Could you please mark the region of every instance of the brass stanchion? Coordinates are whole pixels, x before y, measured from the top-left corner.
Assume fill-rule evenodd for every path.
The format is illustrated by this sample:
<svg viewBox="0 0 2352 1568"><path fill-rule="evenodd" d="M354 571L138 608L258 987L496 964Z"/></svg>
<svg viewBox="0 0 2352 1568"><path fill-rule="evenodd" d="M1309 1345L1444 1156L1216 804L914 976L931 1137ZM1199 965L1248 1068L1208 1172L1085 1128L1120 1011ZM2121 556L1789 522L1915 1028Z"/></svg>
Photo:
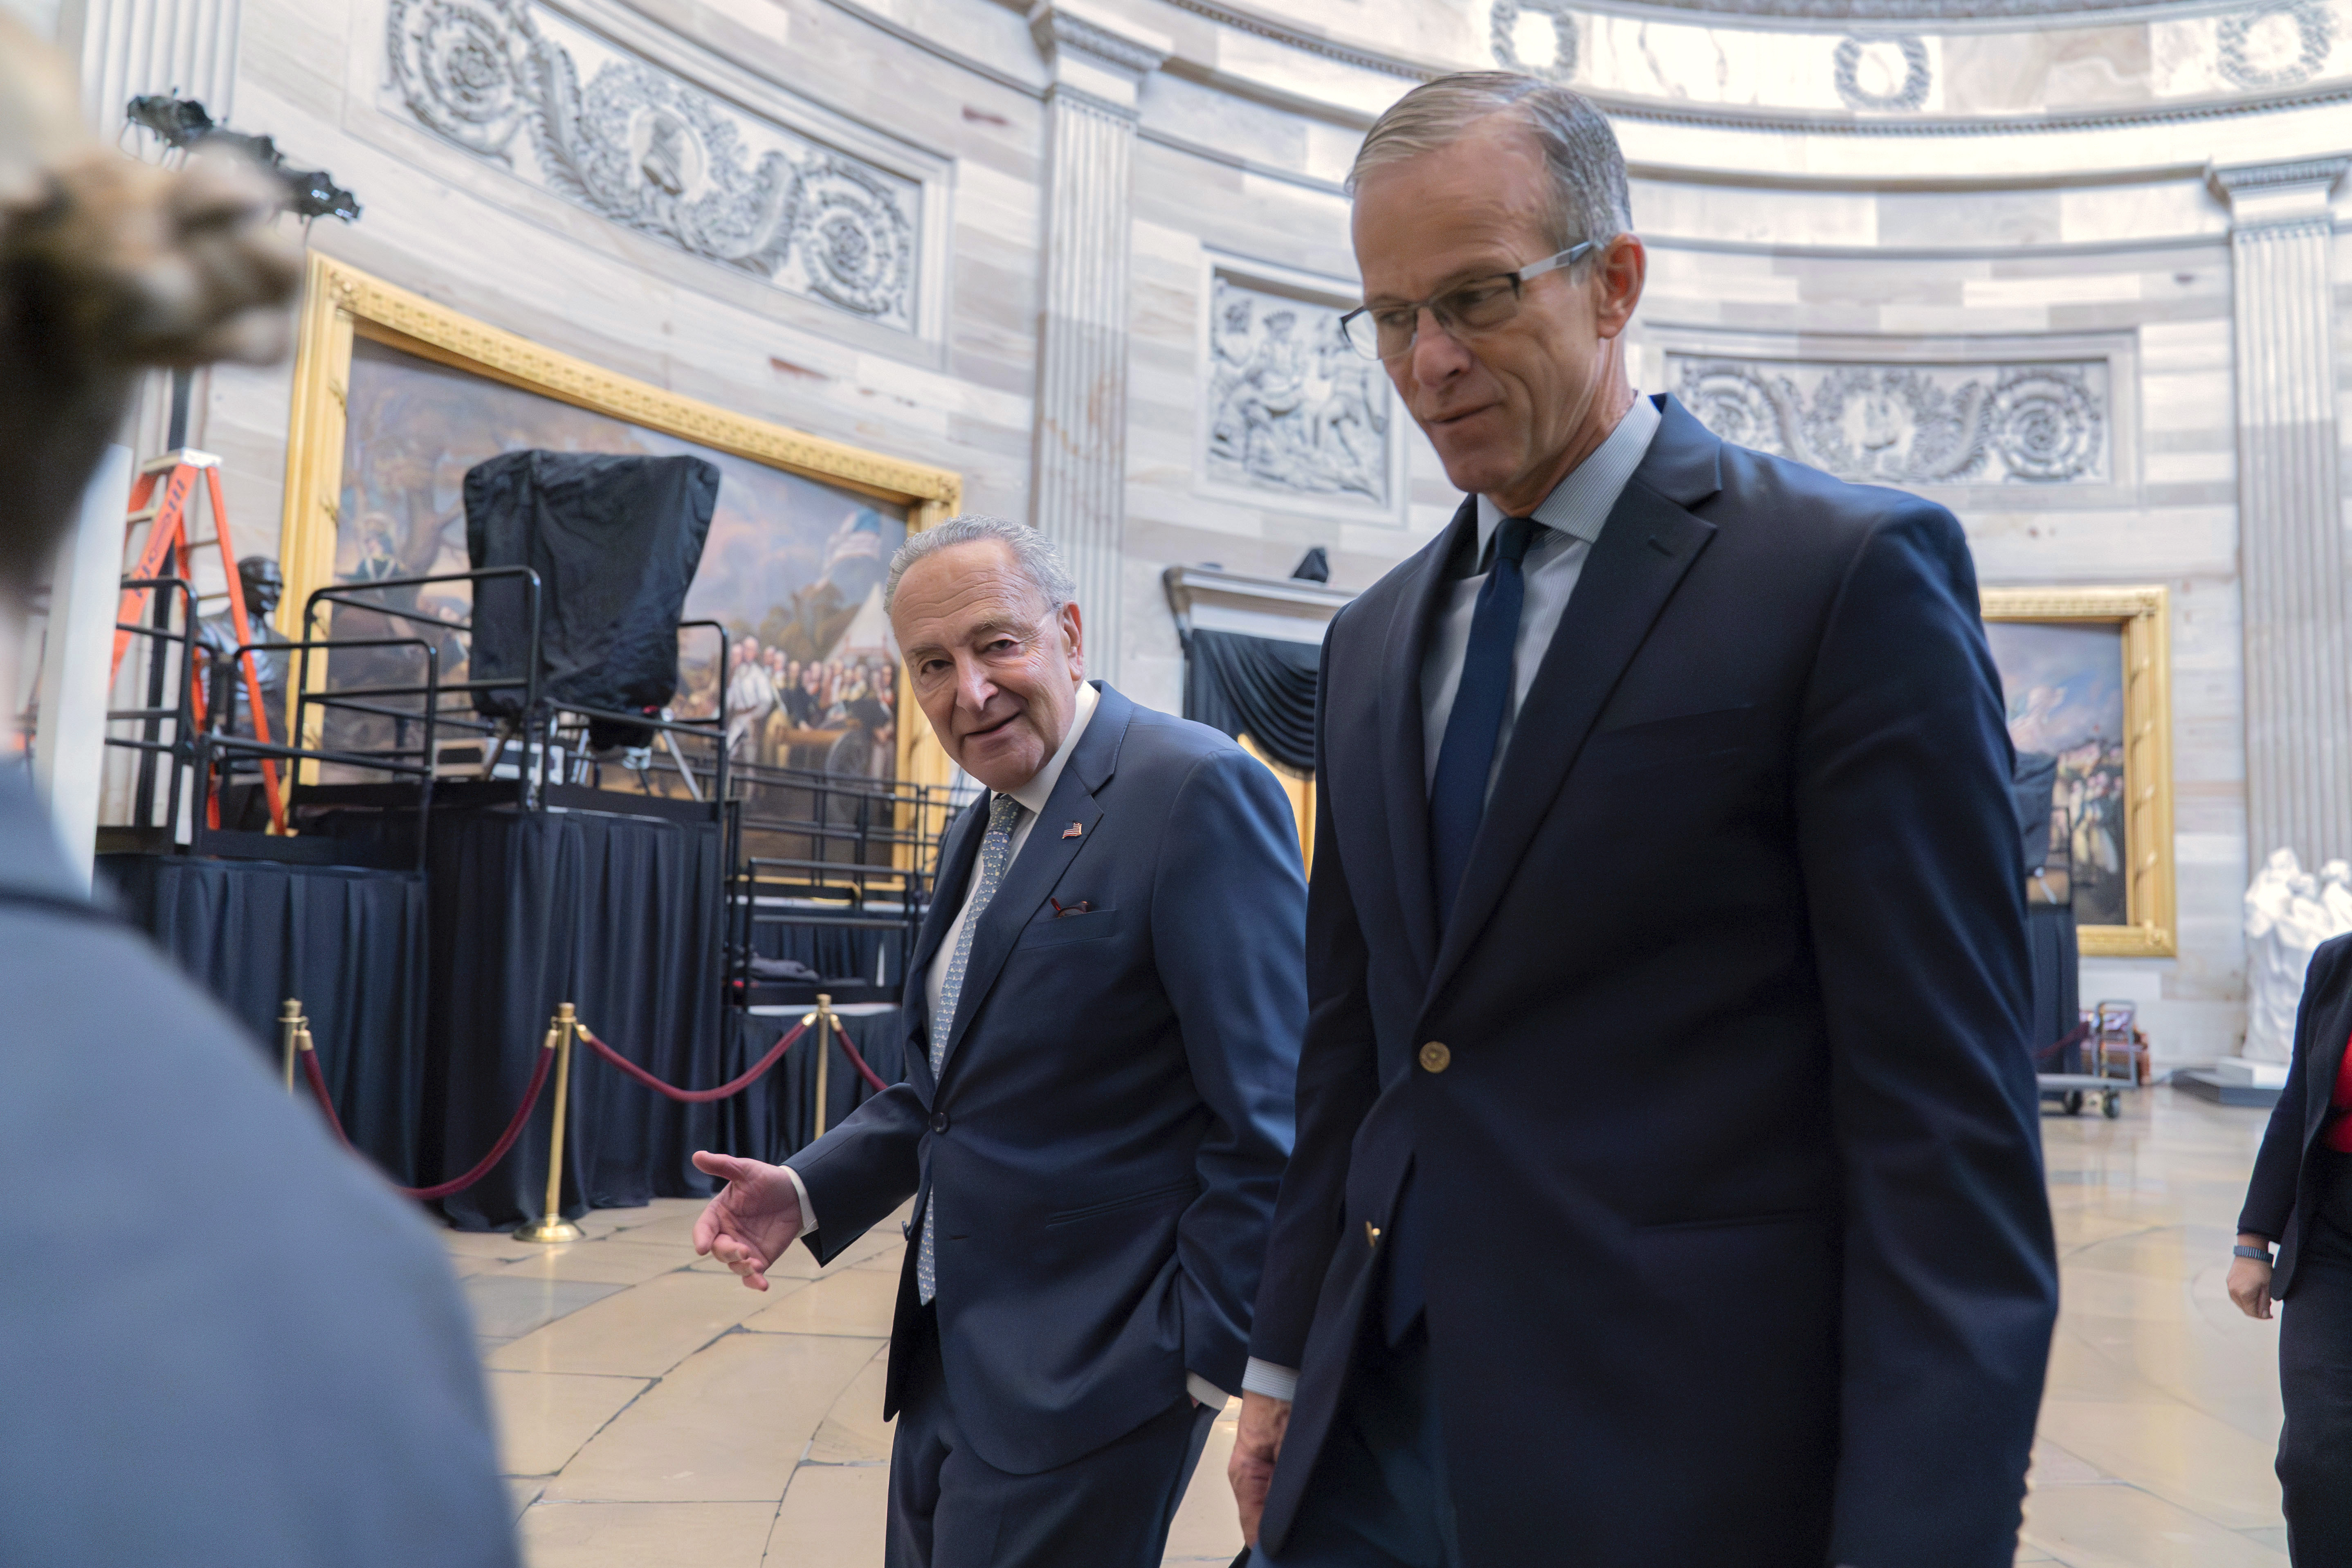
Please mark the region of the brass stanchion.
<svg viewBox="0 0 2352 1568"><path fill-rule="evenodd" d="M302 1005L299 999L289 997L283 1002L278 1021L281 1037L283 1074L286 1090L290 1097L294 1090L299 1032L306 1028L307 1023L302 1015Z"/></svg>
<svg viewBox="0 0 2352 1568"><path fill-rule="evenodd" d="M826 1130L831 1031L837 1026L830 1005L830 994L822 993L817 995L818 1009L803 1018L803 1025L814 1023L817 1029L816 1040L817 1057L814 1116L813 1140L822 1139Z"/></svg>
<svg viewBox="0 0 2352 1568"><path fill-rule="evenodd" d="M561 1003L551 1023L545 1048L557 1049L555 1093L547 1187L541 1217L520 1226L513 1234L516 1239L546 1244L568 1243L582 1238L580 1227L562 1218L561 1195L570 1065L578 1026L573 1003Z"/></svg>

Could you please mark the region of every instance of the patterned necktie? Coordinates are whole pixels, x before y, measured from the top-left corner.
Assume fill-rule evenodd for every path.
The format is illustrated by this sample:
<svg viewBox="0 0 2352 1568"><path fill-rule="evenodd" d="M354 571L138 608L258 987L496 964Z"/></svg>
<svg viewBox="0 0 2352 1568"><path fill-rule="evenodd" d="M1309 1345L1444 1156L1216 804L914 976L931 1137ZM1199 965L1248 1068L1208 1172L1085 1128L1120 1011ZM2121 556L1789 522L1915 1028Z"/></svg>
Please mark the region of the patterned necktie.
<svg viewBox="0 0 2352 1568"><path fill-rule="evenodd" d="M1513 686L1513 658L1524 593L1523 560L1540 524L1531 518L1506 518L1496 532L1495 564L1477 595L1459 679L1430 791L1430 822L1433 875L1441 931L1449 922L1484 811L1495 751Z"/></svg>
<svg viewBox="0 0 2352 1568"><path fill-rule="evenodd" d="M992 797L988 825L973 875L973 884L950 960L942 980L937 1014L928 1022L930 1037L929 1061L936 1087L957 1011L961 991L982 916L993 899L1010 858L1010 840L1024 808L1013 795L999 793ZM918 1258L919 1300L928 1306L936 1296L934 1225L937 1194L936 1185L927 1205Z"/></svg>

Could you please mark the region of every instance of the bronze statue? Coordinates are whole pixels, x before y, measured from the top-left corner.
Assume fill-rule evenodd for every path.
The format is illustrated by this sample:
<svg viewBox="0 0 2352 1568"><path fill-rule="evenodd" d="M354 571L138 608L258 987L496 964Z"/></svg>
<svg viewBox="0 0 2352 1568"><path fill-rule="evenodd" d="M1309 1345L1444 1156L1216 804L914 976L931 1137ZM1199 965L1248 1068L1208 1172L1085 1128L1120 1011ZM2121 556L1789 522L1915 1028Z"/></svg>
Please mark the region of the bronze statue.
<svg viewBox="0 0 2352 1568"><path fill-rule="evenodd" d="M255 553L238 562L256 679L274 741L286 742L288 660L281 649L289 642L269 621L283 594L283 578L277 562L269 557ZM200 620L197 639L207 656L207 728L215 732L253 739L257 732L245 698L244 671L235 656L240 645L231 613L226 609Z"/></svg>

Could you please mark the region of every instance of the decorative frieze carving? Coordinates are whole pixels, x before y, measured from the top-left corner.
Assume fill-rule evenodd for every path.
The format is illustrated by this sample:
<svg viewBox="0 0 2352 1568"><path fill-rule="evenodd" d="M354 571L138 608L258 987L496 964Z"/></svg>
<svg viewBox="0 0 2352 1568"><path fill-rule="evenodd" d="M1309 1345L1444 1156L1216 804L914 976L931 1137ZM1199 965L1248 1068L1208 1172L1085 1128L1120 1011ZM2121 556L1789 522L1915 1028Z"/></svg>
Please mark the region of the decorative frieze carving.
<svg viewBox="0 0 2352 1568"><path fill-rule="evenodd" d="M2107 361L1995 364L1891 364L1776 361L1668 353L1666 375L1676 395L1707 427L1727 441L1797 460L1850 479L1900 485L2111 483Z"/></svg>
<svg viewBox="0 0 2352 1568"><path fill-rule="evenodd" d="M388 83L408 112L429 132L601 216L696 256L899 330L914 330L920 185L757 116L622 50L574 21L531 0L390 0L386 37Z"/></svg>
<svg viewBox="0 0 2352 1568"><path fill-rule="evenodd" d="M1354 353L1340 335L1338 322L1351 302L1320 301L1259 287L1220 268L1213 274L1202 472L1221 483L1301 497L1353 495L1385 510L1391 497L1391 388L1380 365Z"/></svg>

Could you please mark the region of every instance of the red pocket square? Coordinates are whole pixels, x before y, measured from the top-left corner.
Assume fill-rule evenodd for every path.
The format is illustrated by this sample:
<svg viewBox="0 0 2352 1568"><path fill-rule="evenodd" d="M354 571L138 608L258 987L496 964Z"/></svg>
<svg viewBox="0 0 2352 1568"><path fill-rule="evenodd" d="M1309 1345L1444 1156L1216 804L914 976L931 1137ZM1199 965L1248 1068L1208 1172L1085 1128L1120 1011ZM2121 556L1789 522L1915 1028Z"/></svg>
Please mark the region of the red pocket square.
<svg viewBox="0 0 2352 1568"><path fill-rule="evenodd" d="M1088 900L1079 900L1069 905L1066 906L1049 897L1049 902L1055 910L1055 919L1060 919L1067 916L1091 912L1092 906Z"/></svg>

